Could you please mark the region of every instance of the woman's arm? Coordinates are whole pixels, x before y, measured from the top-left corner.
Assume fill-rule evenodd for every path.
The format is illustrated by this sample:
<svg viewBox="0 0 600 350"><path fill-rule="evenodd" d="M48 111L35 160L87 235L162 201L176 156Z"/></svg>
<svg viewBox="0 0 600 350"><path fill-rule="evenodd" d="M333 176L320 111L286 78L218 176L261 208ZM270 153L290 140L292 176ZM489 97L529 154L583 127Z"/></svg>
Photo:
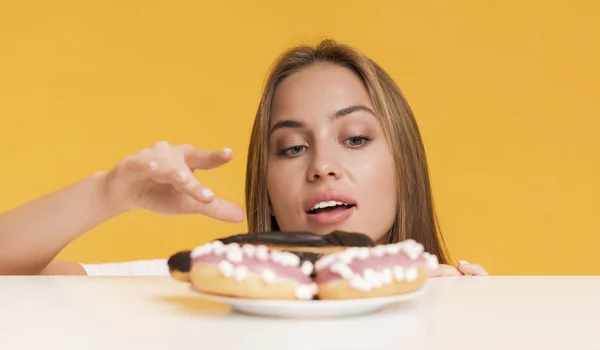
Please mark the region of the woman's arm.
<svg viewBox="0 0 600 350"><path fill-rule="evenodd" d="M226 222L241 223L244 218L244 211L239 206L219 198L213 198L212 192L198 182L192 173L197 169L207 170L223 165L231 159L232 153L229 149L214 152L196 149L188 145L173 146L165 142L159 142L152 148L145 149L120 161L110 172L99 172L71 186L28 203L0 215L0 275L13 274L87 274L82 265L54 260L56 255L72 241L98 225L120 214L133 209L143 209L166 215L189 214L202 214Z"/></svg>
<svg viewBox="0 0 600 350"><path fill-rule="evenodd" d="M58 253L74 240L86 232L117 215L121 214L124 210L111 206L105 195L104 187L107 172L100 172L89 177L78 183L25 204L0 215L0 275L7 274L39 274L45 271L51 274L67 273L72 274L86 274L79 264L58 261L50 264Z"/></svg>

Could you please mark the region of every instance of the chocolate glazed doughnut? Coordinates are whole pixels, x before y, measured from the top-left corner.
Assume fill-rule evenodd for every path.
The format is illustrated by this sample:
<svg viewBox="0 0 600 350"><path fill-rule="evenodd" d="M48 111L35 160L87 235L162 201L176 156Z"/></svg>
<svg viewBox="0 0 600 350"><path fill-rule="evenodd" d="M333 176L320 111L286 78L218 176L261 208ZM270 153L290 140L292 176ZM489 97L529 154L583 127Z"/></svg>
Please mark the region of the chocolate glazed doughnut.
<svg viewBox="0 0 600 350"><path fill-rule="evenodd" d="M216 240L198 247L191 251L183 251L172 256L167 262L173 278L183 281L189 281L194 289L201 292L236 297L264 299L298 299L302 300L313 299L318 292L317 286L314 282L314 262L324 254L340 251L349 247L371 247L375 245L367 235L337 231L325 236L321 236L307 232L262 232L236 235Z"/></svg>

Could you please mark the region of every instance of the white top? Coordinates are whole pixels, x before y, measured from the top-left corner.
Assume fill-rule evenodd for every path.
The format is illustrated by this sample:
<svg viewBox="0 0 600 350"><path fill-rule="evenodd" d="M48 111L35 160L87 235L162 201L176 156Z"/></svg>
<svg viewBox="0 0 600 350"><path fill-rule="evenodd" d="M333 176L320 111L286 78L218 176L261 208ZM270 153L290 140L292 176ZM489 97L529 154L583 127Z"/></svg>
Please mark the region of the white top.
<svg viewBox="0 0 600 350"><path fill-rule="evenodd" d="M500 277L448 277L431 279L428 293L415 304L374 314L348 318L298 320L260 317L232 313L227 305L205 301L192 292L187 284L165 277L7 276L0 276L0 349L39 350L108 350L113 349L176 350L199 349L222 350L321 349L363 350L392 349L458 349L462 350L529 349L600 349L600 277Z"/></svg>
<svg viewBox="0 0 600 350"><path fill-rule="evenodd" d="M169 271L166 259L156 259L154 260L144 260L125 262L94 264L81 264L85 270L88 276L169 276Z"/></svg>

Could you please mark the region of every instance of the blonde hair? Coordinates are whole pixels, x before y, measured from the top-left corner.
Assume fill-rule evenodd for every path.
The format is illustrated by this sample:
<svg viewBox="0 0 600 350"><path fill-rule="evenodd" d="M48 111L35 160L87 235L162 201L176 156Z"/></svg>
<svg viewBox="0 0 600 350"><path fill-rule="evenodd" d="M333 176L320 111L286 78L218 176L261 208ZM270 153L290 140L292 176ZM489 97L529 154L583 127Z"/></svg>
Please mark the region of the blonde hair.
<svg viewBox="0 0 600 350"><path fill-rule="evenodd" d="M256 232L278 230L277 224L271 216L267 186L268 132L273 95L279 83L291 74L316 63L329 63L347 67L356 73L362 79L374 105L376 116L377 114L396 163L398 197L398 210L395 222L382 240L389 243L413 239L424 245L425 250L436 255L441 263L449 263L449 257L439 230L434 208L428 168L423 143L413 114L400 89L389 75L377 64L354 48L327 39L314 47L305 45L295 47L285 52L277 59L268 76L253 126L248 154L245 193L249 232Z"/></svg>

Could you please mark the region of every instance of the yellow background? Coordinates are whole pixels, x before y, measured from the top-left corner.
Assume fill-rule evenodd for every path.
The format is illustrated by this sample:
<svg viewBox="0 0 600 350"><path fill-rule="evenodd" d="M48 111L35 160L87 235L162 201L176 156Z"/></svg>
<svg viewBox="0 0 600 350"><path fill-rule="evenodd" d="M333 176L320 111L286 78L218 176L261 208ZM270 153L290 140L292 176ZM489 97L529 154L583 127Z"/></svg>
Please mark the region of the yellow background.
<svg viewBox="0 0 600 350"><path fill-rule="evenodd" d="M187 142L209 149L233 147L236 159L226 167L197 175L220 196L242 204L246 148L264 77L275 56L290 45L330 37L360 48L388 70L407 95L418 119L426 143L441 226L454 258L478 262L495 274L599 274L600 263L596 257L600 244L599 142L600 23L597 19L600 7L596 1L347 1L79 1L40 1L6 0L0 1L0 207L2 211L74 182L98 170L109 168L122 157L164 139L174 143ZM77 240L59 256L64 259L89 262L160 258L216 237L244 231L246 226L220 223L199 216L169 217L134 211L110 221Z"/></svg>

